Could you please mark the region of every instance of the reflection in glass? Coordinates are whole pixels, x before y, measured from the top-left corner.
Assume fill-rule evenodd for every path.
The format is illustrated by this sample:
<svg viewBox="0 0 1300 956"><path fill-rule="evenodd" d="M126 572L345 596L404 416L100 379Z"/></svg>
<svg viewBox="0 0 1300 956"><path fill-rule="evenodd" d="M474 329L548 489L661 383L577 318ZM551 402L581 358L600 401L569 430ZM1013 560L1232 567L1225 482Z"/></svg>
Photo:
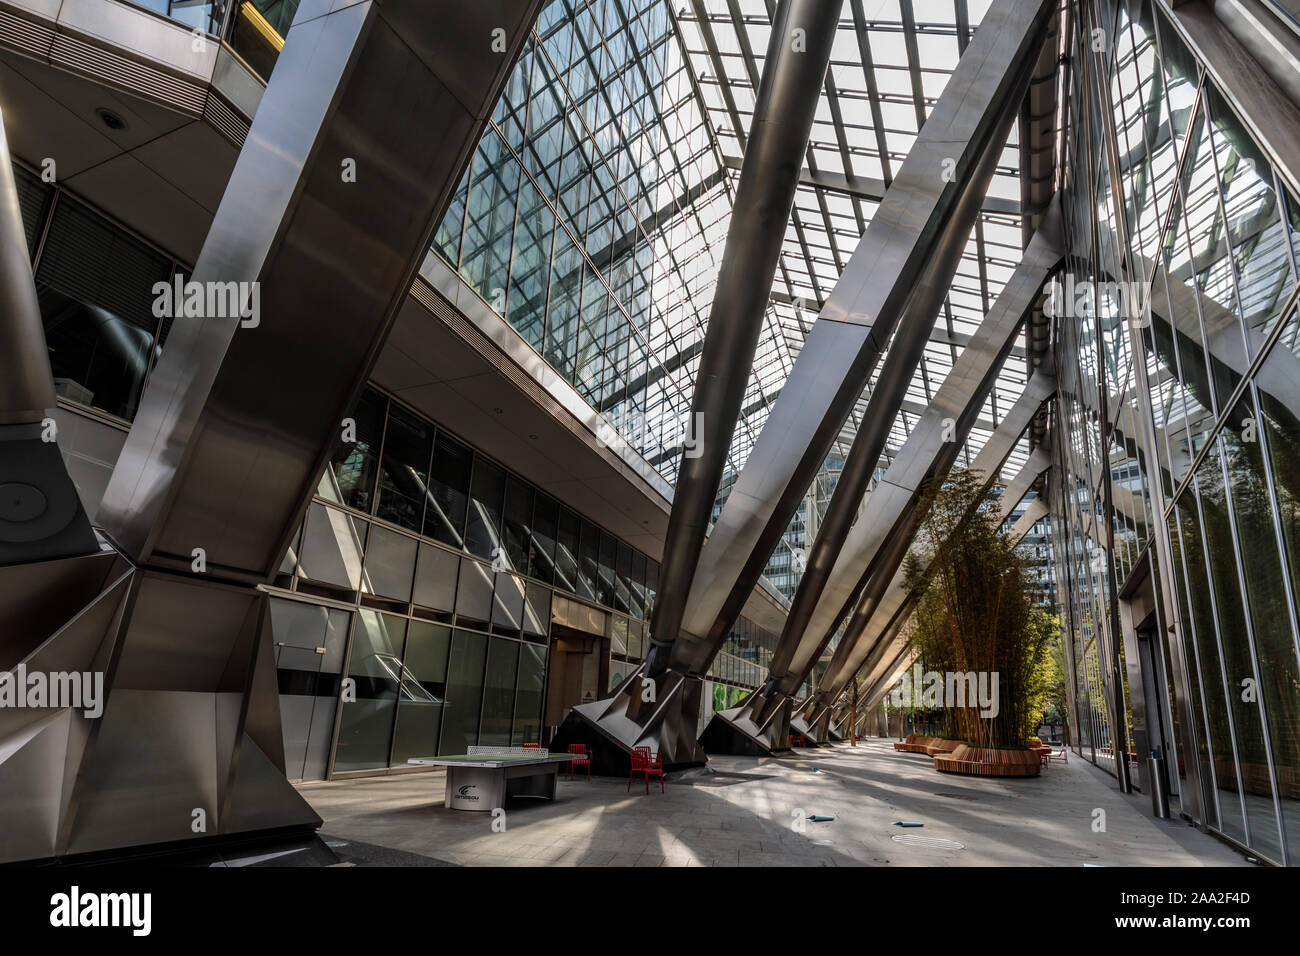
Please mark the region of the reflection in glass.
<svg viewBox="0 0 1300 956"><path fill-rule="evenodd" d="M537 645L524 644L519 647L518 676L514 706L514 721L510 744L517 745L540 741L546 658L546 647Z"/></svg>
<svg viewBox="0 0 1300 956"><path fill-rule="evenodd" d="M1272 505L1261 445L1255 434L1253 404L1248 393L1241 398L1234 419L1250 423L1241 431L1226 426L1222 433L1225 469L1247 592L1253 640L1253 649L1256 660L1255 672L1247 679L1259 681L1263 708L1267 717L1272 763L1289 838L1300 837L1300 737L1300 672L1282 563L1274 531ZM1266 761L1258 756L1249 770L1243 769L1248 795L1272 797L1266 781ZM1256 847L1269 853L1269 845L1253 832ZM1271 855L1281 861L1280 846L1273 845Z"/></svg>
<svg viewBox="0 0 1300 956"><path fill-rule="evenodd" d="M470 746L478 744L478 728L483 685L483 676L488 640L486 636L457 629L453 634L450 665L448 674L446 703L441 748L442 754L464 754Z"/></svg>
<svg viewBox="0 0 1300 956"><path fill-rule="evenodd" d="M401 660L405 644L406 620L362 608L357 614L347 675L354 681L356 699L343 701L334 768L338 771L387 768L401 674Z"/></svg>
<svg viewBox="0 0 1300 956"><path fill-rule="evenodd" d="M353 425L350 429L345 421L339 444L318 486L318 494L328 500L370 513L374 495L379 449L383 439L385 417L388 405L386 397L371 388L365 390L352 416Z"/></svg>
<svg viewBox="0 0 1300 956"><path fill-rule="evenodd" d="M505 483L505 474L496 464L476 454L475 459L470 503L465 538L465 550L480 558L504 563L507 559L502 546L500 531Z"/></svg>
<svg viewBox="0 0 1300 956"><path fill-rule="evenodd" d="M509 746L513 732L513 706L516 688L516 674L520 643L500 638L490 638L483 695L483 711L480 732L480 744L492 746Z"/></svg>
<svg viewBox="0 0 1300 956"><path fill-rule="evenodd" d="M1239 310L1235 299L1222 301L1224 305L1240 313L1248 341L1249 351L1253 355L1279 318L1282 306L1295 284L1285 228L1282 223L1280 202L1275 188L1270 164L1214 87L1207 85L1207 99L1219 162L1220 188L1226 219L1227 240L1239 281Z"/></svg>
<svg viewBox="0 0 1300 956"><path fill-rule="evenodd" d="M425 512L424 534L458 549L464 547L464 532L473 455L467 447L439 430L433 456L430 481L432 494Z"/></svg>
<svg viewBox="0 0 1300 956"><path fill-rule="evenodd" d="M384 439L379 483L380 489L376 516L417 532L421 528L425 502L428 494L428 471L433 438L433 427L421 418L394 404L390 409Z"/></svg>
<svg viewBox="0 0 1300 956"><path fill-rule="evenodd" d="M443 706L446 693L447 664L451 638L451 629L412 619L409 624L403 667L403 676L394 733L392 766L400 766L413 757L437 756Z"/></svg>
<svg viewBox="0 0 1300 956"><path fill-rule="evenodd" d="M1232 557L1234 551L1227 489L1221 465L1221 447L1216 441L1197 471L1205 545L1217 612L1226 693L1229 701L1235 740L1236 771L1250 832L1248 844L1280 861L1281 857L1261 710L1250 637L1245 616L1243 585ZM1229 767L1220 777L1220 785L1233 778ZM1268 547L1267 540L1252 544L1258 548Z"/></svg>
<svg viewBox="0 0 1300 956"><path fill-rule="evenodd" d="M63 194L55 208L35 279L54 381L58 396L128 421L133 420L155 346L155 333L161 317L154 314L154 285L169 280L172 263L75 200Z"/></svg>

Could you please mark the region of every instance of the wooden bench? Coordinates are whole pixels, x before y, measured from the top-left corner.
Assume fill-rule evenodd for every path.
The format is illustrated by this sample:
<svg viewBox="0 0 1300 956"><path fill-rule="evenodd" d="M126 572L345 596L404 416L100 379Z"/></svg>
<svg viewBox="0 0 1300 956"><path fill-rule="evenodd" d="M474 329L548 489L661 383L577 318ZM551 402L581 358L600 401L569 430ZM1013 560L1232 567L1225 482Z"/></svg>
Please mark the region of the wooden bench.
<svg viewBox="0 0 1300 956"><path fill-rule="evenodd" d="M963 745L962 741L942 738L933 738L933 742L928 745L925 751L928 755L933 756L939 754L947 754L956 750L956 748Z"/></svg>
<svg viewBox="0 0 1300 956"><path fill-rule="evenodd" d="M1036 750L1010 750L975 748L962 744L950 754L940 754L933 757L935 768L942 772L989 776L1037 776L1041 769L1040 758Z"/></svg>
<svg viewBox="0 0 1300 956"><path fill-rule="evenodd" d="M917 735L910 735L903 741L894 743L894 750L901 752L927 754L929 746L941 738Z"/></svg>

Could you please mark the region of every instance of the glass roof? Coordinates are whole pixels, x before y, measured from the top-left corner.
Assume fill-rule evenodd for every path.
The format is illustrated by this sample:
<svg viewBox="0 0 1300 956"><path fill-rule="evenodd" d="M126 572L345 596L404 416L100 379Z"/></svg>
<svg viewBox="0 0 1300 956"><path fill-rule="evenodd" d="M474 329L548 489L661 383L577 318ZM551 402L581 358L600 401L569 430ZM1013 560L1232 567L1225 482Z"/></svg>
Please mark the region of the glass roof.
<svg viewBox="0 0 1300 956"><path fill-rule="evenodd" d="M542 11L438 236L434 247L497 310L671 483L676 478L698 364L776 3L768 0L555 0ZM730 451L724 491L747 459L816 318L991 0L846 0L740 418ZM1018 146L1014 129L924 354L893 427L881 470L891 461L1019 261L1022 241ZM1015 348L970 437L961 463L972 460L1025 385L1025 349ZM848 419L826 466L832 474L853 442L872 382ZM1029 451L1023 440L1007 467L1017 471Z"/></svg>
<svg viewBox="0 0 1300 956"><path fill-rule="evenodd" d="M812 128L807 157L774 283L770 310L731 454L731 468L742 466L823 302L829 295L894 176L990 3L964 0L846 0L821 101ZM882 469L905 439L1020 259L1022 244L1018 145L1014 128L949 293L893 429ZM673 19L707 115L706 123L728 177L727 193L734 192L769 39L775 0L677 0ZM1024 349L1016 348L969 439L967 453L972 459L1025 383ZM870 393L868 388L841 434L835 455L846 454ZM1028 448L1023 442L1008 464L1013 471L1023 462Z"/></svg>

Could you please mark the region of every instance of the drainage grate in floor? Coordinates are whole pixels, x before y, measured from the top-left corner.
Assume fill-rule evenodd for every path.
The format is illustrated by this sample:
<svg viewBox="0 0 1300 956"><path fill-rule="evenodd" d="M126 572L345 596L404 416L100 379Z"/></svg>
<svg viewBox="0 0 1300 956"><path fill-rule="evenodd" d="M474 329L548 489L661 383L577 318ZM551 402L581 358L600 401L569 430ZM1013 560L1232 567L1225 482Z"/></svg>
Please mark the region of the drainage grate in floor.
<svg viewBox="0 0 1300 956"><path fill-rule="evenodd" d="M892 836L892 840L903 845L934 849L957 850L964 850L964 844L942 838L926 836L915 834L899 834Z"/></svg>

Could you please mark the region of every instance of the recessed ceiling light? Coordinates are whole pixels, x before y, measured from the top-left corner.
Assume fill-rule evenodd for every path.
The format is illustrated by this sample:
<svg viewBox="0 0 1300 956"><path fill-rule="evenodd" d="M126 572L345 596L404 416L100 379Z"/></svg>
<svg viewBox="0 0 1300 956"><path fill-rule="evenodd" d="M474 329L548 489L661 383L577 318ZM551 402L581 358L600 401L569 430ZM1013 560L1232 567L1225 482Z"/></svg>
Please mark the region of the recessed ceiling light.
<svg viewBox="0 0 1300 956"><path fill-rule="evenodd" d="M121 131L125 129L127 125L125 121L117 114L107 109L101 107L96 110L97 115L108 129L115 131Z"/></svg>

